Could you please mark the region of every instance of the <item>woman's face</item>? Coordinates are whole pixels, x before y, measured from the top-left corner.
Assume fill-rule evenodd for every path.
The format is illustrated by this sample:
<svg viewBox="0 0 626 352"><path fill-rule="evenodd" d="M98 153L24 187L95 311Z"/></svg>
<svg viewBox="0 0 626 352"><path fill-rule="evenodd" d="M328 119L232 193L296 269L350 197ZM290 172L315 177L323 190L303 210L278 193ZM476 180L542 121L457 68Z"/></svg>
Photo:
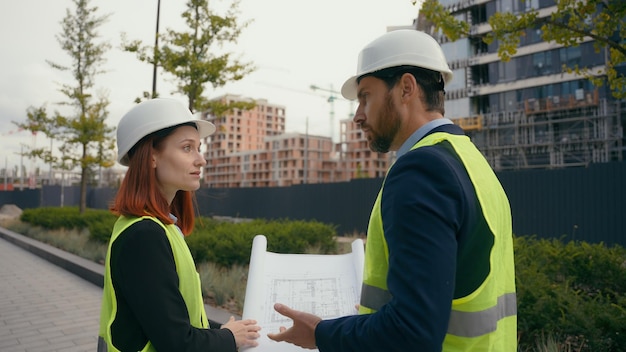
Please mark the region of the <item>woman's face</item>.
<svg viewBox="0 0 626 352"><path fill-rule="evenodd" d="M152 167L156 169L156 176L160 191L170 205L177 191L181 190L188 191L195 191L200 187L201 171L206 162L200 150L201 143L197 129L191 126L182 126L176 129L161 142L159 149L153 155L152 162Z"/></svg>

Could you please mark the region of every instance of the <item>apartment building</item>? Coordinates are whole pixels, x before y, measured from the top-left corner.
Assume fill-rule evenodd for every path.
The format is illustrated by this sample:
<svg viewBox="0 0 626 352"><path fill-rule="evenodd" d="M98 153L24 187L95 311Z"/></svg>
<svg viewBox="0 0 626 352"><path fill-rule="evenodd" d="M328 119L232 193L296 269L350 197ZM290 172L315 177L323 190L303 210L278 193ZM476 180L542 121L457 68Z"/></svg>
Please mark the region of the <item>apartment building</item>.
<svg viewBox="0 0 626 352"><path fill-rule="evenodd" d="M346 181L359 178L377 178L384 177L389 167L395 159L395 152L383 153L374 152L370 150L366 137L357 124L350 119L345 119L340 121L340 140L337 146L340 167L337 168L338 172L336 176L338 180Z"/></svg>
<svg viewBox="0 0 626 352"><path fill-rule="evenodd" d="M215 124L217 131L205 140L206 149L204 154L207 162L204 172L204 182L211 187L229 187L241 181L241 172L237 159L247 154L251 154L265 147L264 139L268 136L284 134L285 128L285 107L280 105L270 103L263 99L255 100L237 95L227 94L214 99L224 104L236 102L254 103L254 108L248 110L236 109L221 116L214 115L210 112L203 112L203 118Z"/></svg>
<svg viewBox="0 0 626 352"><path fill-rule="evenodd" d="M330 137L316 136L294 133L267 137L263 148L258 150L237 152L228 155L218 167L222 171L217 174L205 174L205 180L210 187L232 188L247 187L276 187L310 183L325 183L332 182L333 173L336 162L331 159L332 143Z"/></svg>
<svg viewBox="0 0 626 352"><path fill-rule="evenodd" d="M533 168L557 168L623 160L623 125L626 119L623 108L613 100L607 87L595 87L584 77L562 72L563 65L589 67L596 71L605 67L606 55L605 51L595 52L591 38L579 45L568 47L543 41L540 28L527 29L521 39L517 54L508 62L501 61L497 54L497 41L487 46L482 39L490 30L487 19L497 12L523 12L535 8L541 16L548 16L556 10L555 0L439 0L458 19L471 24L471 34L451 43L446 37L435 32L429 24L421 18L416 19L415 28L432 34L440 43L455 77L446 88L446 116L466 130L495 170L511 170Z"/></svg>
<svg viewBox="0 0 626 352"><path fill-rule="evenodd" d="M227 188L250 187L279 187L300 184L341 182L356 178L383 177L391 161L390 155L371 152L367 146L367 140L356 124L349 119L341 121L340 143L334 144L330 136L321 136L302 133L285 133L286 110L284 106L270 103L265 99L254 100L236 95L225 95L215 99L224 103L235 102L255 102L255 107L249 110L236 109L221 116L216 116L206 111L202 117L212 122L218 127L216 133L205 140L207 165L204 170L204 182L207 187Z"/></svg>

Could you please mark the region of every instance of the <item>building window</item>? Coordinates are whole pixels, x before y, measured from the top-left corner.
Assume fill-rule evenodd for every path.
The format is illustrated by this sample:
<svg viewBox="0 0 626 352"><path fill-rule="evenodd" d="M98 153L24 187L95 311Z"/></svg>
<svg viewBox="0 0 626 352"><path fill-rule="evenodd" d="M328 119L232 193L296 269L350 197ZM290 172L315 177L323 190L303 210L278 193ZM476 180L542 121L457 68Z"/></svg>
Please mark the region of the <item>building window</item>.
<svg viewBox="0 0 626 352"><path fill-rule="evenodd" d="M571 46L573 47L561 48L559 53L560 57L561 64L564 64L570 67L574 67L576 65L580 65L581 61L581 46Z"/></svg>
<svg viewBox="0 0 626 352"><path fill-rule="evenodd" d="M511 81L516 79L516 69L515 71L516 64L516 60L511 60L507 62L499 61L498 64L498 71L499 82L506 82Z"/></svg>
<svg viewBox="0 0 626 352"><path fill-rule="evenodd" d="M486 4L481 4L477 6L474 6L470 9L471 13L471 25L476 25L487 22L488 16L487 17L487 12L488 12Z"/></svg>
<svg viewBox="0 0 626 352"><path fill-rule="evenodd" d="M552 58L551 51L542 52L536 53L532 55L532 60L533 66L535 70L535 76L547 75L552 73Z"/></svg>
<svg viewBox="0 0 626 352"><path fill-rule="evenodd" d="M539 1L540 0L526 0L523 2L525 6L525 12L527 12L533 10L537 10L540 8Z"/></svg>

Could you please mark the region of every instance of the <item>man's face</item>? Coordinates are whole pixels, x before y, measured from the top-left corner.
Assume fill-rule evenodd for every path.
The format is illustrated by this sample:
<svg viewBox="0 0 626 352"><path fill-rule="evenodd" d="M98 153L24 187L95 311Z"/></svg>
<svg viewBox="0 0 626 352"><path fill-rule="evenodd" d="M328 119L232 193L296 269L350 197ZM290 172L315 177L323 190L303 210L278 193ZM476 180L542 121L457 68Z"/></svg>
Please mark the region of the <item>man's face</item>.
<svg viewBox="0 0 626 352"><path fill-rule="evenodd" d="M353 121L359 125L361 129L365 134L369 144L370 149L375 152L385 153L391 150L396 150L397 146L394 145L394 141L401 127L401 118L399 113L394 104L393 98L385 82L377 78L371 76L367 76L360 80L357 88L359 105L354 116Z"/></svg>

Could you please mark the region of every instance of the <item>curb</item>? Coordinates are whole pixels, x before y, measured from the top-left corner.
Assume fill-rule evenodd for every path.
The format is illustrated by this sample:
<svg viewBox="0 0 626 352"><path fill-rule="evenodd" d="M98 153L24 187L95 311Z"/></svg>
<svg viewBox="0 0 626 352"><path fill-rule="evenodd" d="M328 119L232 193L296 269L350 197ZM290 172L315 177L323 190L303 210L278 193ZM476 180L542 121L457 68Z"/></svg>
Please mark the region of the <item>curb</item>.
<svg viewBox="0 0 626 352"><path fill-rule="evenodd" d="M25 236L2 227L0 227L0 237L15 245L40 257L98 286L102 288L104 280L103 278L105 270L103 265L88 260L73 254L61 250L57 248ZM234 315L236 319L241 319L241 317L224 310L210 306L205 304L205 309L209 318L209 322L212 328L216 328L227 322L230 317Z"/></svg>

